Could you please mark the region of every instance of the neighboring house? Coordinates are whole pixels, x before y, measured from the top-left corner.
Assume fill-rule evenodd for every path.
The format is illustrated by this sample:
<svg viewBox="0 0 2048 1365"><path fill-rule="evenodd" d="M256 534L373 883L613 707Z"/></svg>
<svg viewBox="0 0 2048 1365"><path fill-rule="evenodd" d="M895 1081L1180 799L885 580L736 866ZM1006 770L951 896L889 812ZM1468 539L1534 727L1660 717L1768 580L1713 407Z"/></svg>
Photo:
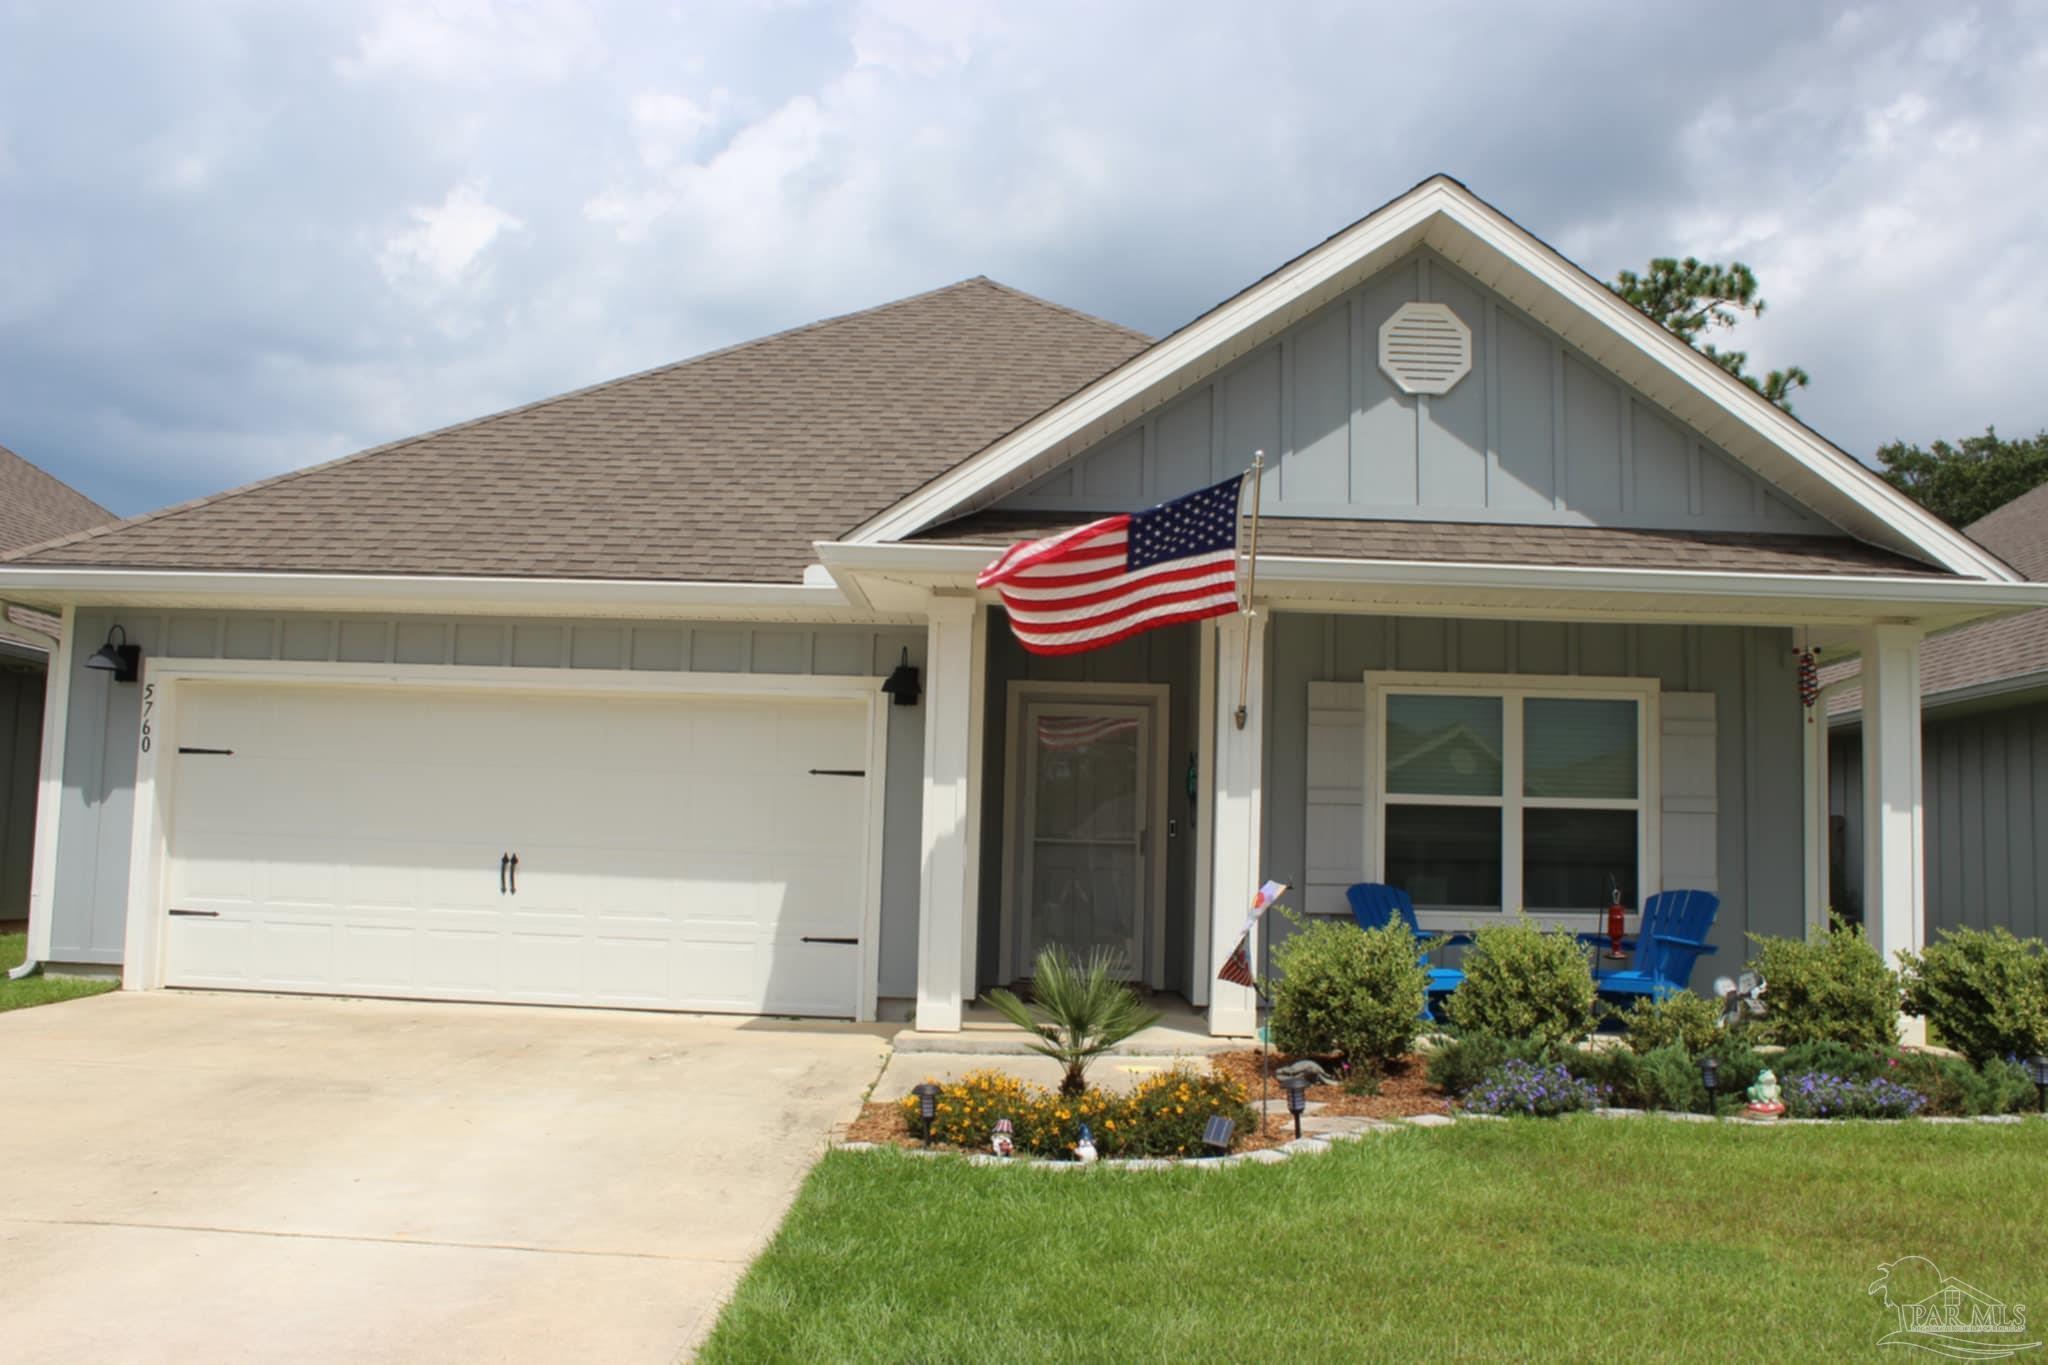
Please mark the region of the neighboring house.
<svg viewBox="0 0 2048 1365"><path fill-rule="evenodd" d="M1021 973L1042 942L1115 944L1142 983L1187 996L1222 1034L1251 1029L1250 992L1213 980L1262 876L1292 882L1309 913L1342 914L1344 885L1397 868L1424 890L1424 923L1483 925L1516 908L1592 930L1612 877L1632 904L1659 886L1717 890L1723 964L1741 960L1745 931L1796 934L1819 919L1825 894L1824 749L1800 712L1795 646L1857 647L1879 664L1868 750L1894 814L1865 886L1883 943L1918 936L1916 660L1922 632L2047 603L2048 597L1451 180L1434 177L1158 341L980 278L549 400L87 534L0 563L0 597L62 612L81 650L119 624L144 650L137 683L59 660L63 802L39 858L32 951L55 963L122 963L128 987L186 986L865 1017L912 1009L921 1029L957 1029L964 1001ZM1090 654L1028 656L974 578L1007 542L1190 492L1245 467L1266 452L1255 613L1156 630ZM1426 753L1389 779L1386 735ZM922 688L881 690L906 661Z"/></svg>
<svg viewBox="0 0 2048 1365"><path fill-rule="evenodd" d="M0 924L13 924L27 919L48 662L60 627L55 616L25 608L8 609L0 602ZM114 520L113 514L4 447L0 447L0 556Z"/></svg>
<svg viewBox="0 0 2048 1365"><path fill-rule="evenodd" d="M2005 925L2020 936L2048 936L2048 610L1958 628L1926 642L1921 661L1925 803L1926 910L1928 932L1945 927ZM1863 810L1860 687L1852 680L1830 693L1831 811L1836 828L1838 901L1847 912L1859 912L1862 902ZM2048 485L2023 495L1965 528L1966 535L1994 552L2031 580L2048 580Z"/></svg>

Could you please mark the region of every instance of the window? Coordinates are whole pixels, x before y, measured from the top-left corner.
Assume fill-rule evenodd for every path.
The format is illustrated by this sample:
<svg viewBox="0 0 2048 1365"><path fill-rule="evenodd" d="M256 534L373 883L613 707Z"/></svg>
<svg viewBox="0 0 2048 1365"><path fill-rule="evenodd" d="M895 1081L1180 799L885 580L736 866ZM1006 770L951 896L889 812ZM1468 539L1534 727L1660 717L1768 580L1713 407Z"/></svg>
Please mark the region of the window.
<svg viewBox="0 0 2048 1365"><path fill-rule="evenodd" d="M1520 907L1536 913L1597 912L1618 889L1626 906L1639 909L1641 888L1655 879L1649 745L1656 694L1655 680L1508 678L1372 674L1367 693L1373 767L1370 844L1377 852L1380 879L1409 890L1417 906L1437 910L1493 912Z"/></svg>

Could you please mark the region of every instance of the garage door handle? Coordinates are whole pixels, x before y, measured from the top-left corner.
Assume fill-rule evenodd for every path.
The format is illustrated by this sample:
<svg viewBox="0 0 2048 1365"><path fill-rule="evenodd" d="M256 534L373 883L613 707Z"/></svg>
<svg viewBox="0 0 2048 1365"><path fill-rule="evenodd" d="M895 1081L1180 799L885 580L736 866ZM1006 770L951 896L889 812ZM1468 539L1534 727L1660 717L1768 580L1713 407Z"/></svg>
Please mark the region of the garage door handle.
<svg viewBox="0 0 2048 1365"><path fill-rule="evenodd" d="M814 768L809 770L810 775L839 776L863 778L868 774L863 770Z"/></svg>
<svg viewBox="0 0 2048 1365"><path fill-rule="evenodd" d="M517 896L517 871L519 864L518 854L512 853L509 860L509 872L510 894Z"/></svg>
<svg viewBox="0 0 2048 1365"><path fill-rule="evenodd" d="M837 937L803 936L801 941L805 943L837 944L842 945L858 945L859 939L851 937Z"/></svg>
<svg viewBox="0 0 2048 1365"><path fill-rule="evenodd" d="M218 918L220 912L215 911L172 908L168 912L170 916L185 917L199 917Z"/></svg>
<svg viewBox="0 0 2048 1365"><path fill-rule="evenodd" d="M508 869L511 855L507 853L502 853L499 867L500 881L500 895L506 894L507 890Z"/></svg>

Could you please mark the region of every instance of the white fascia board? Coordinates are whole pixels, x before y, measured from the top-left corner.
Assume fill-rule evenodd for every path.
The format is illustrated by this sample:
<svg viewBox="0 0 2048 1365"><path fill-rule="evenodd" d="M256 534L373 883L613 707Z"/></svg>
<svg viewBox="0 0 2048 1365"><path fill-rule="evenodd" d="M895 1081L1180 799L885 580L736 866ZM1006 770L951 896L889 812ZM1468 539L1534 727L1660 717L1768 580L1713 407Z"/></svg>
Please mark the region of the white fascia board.
<svg viewBox="0 0 2048 1365"><path fill-rule="evenodd" d="M897 541L951 515L1026 467L1046 450L1112 415L1155 389L1178 391L1204 375L1177 376L1224 349L1231 338L1325 288L1389 245L1440 236L1448 222L1627 344L1636 356L1661 368L1762 440L1791 459L1870 522L1897 537L1894 547L1926 554L1951 572L2001 583L2020 580L2004 563L1884 483L1854 459L1766 401L1545 244L1454 182L1440 176L1425 183L1164 340L857 528L849 541Z"/></svg>
<svg viewBox="0 0 2048 1365"><path fill-rule="evenodd" d="M0 567L0 596L49 609L74 605L258 607L273 609L439 611L487 614L638 616L705 615L738 616L765 611L783 617L849 618L866 614L833 582L782 584L372 575L151 571L109 569Z"/></svg>

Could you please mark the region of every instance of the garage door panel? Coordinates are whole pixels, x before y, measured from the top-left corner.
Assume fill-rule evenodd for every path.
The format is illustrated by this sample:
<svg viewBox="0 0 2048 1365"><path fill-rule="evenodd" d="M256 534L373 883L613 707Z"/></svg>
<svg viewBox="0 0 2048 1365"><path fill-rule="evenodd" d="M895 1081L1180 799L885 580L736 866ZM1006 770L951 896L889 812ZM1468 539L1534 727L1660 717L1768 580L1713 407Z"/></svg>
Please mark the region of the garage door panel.
<svg viewBox="0 0 2048 1365"><path fill-rule="evenodd" d="M188 755L177 768L170 825L170 903L218 911L219 919L174 918L166 943L166 980L179 984L779 1013L853 1014L859 999L860 948L803 943L805 937L858 938L863 918L868 783L860 777L813 777L811 768L866 768L868 701L603 698L432 689L183 685L178 742L235 749L233 757ZM518 895L499 892L499 856L519 852Z"/></svg>

